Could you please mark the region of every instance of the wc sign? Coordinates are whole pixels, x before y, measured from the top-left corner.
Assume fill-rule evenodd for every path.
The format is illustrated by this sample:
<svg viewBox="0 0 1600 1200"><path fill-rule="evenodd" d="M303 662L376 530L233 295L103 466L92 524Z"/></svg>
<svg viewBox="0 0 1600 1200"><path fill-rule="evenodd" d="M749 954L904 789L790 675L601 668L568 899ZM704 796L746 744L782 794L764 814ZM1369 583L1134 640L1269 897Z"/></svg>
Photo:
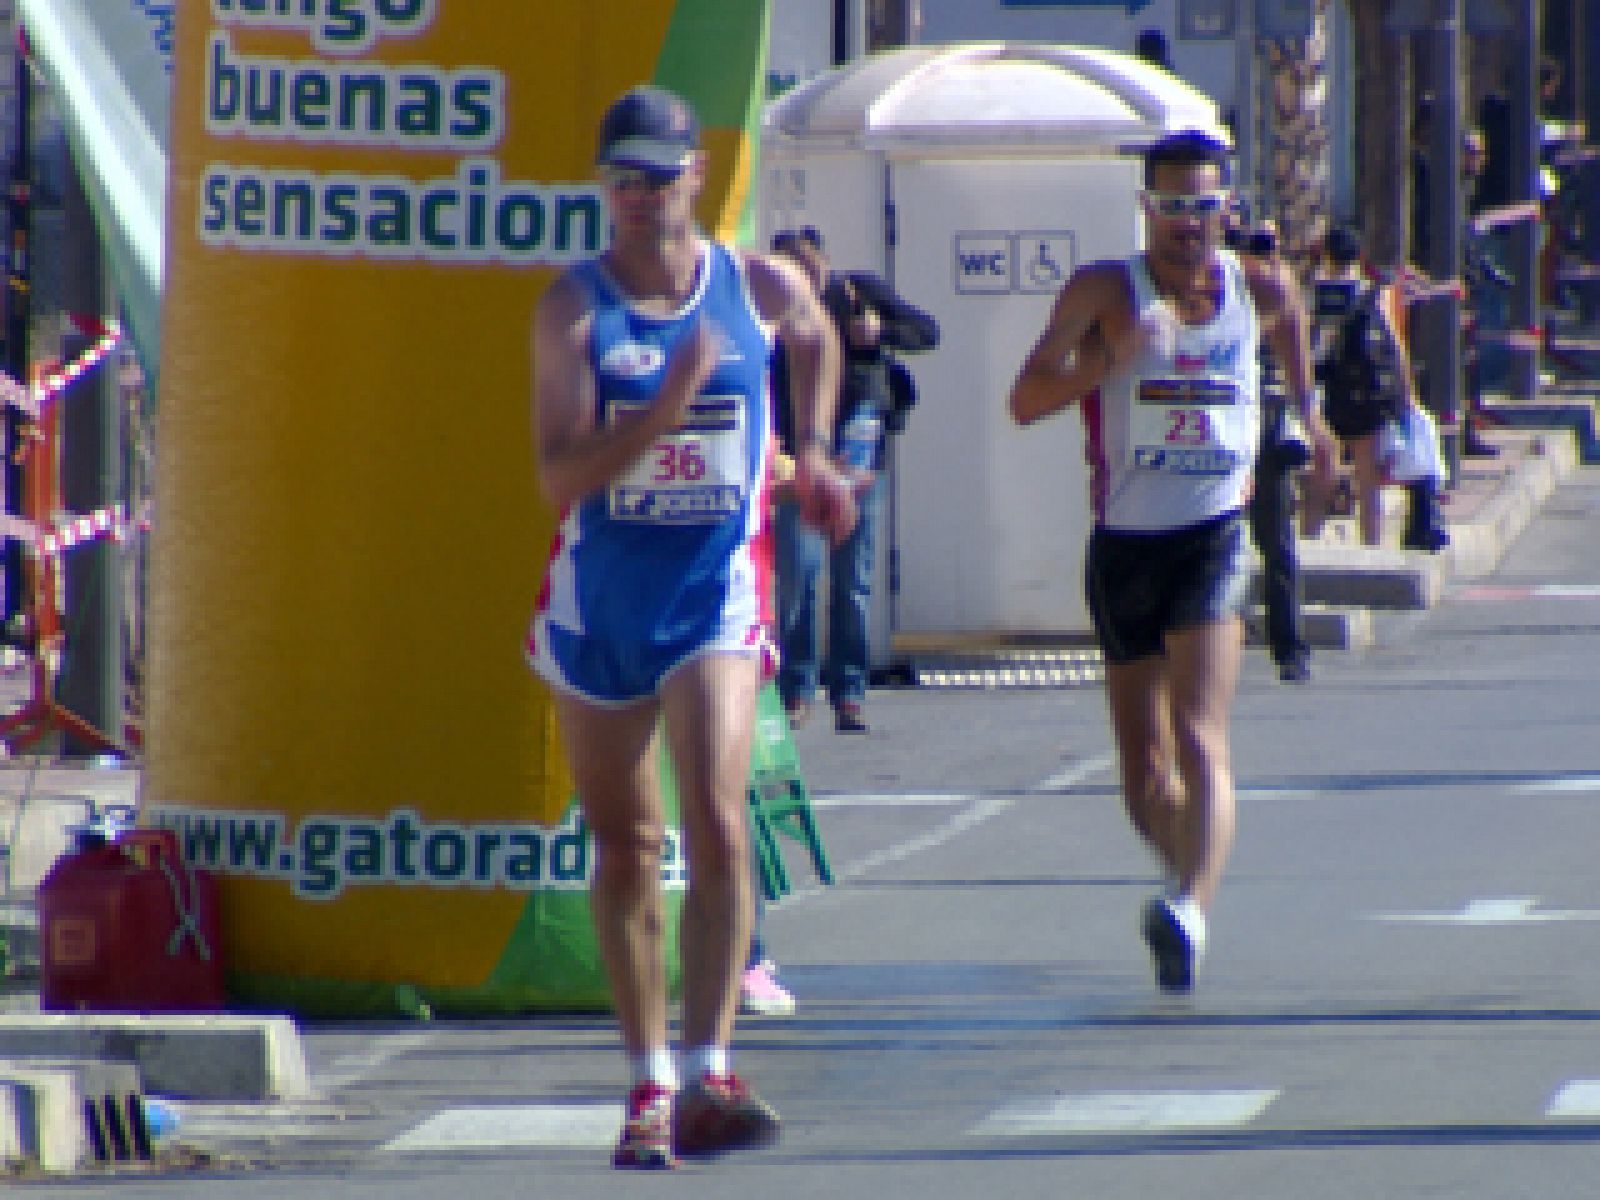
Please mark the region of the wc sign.
<svg viewBox="0 0 1600 1200"><path fill-rule="evenodd" d="M1071 231L1046 230L1042 231L958 231L953 240L953 275L955 291L959 294L1054 294L1066 280L1076 265L1075 235Z"/></svg>

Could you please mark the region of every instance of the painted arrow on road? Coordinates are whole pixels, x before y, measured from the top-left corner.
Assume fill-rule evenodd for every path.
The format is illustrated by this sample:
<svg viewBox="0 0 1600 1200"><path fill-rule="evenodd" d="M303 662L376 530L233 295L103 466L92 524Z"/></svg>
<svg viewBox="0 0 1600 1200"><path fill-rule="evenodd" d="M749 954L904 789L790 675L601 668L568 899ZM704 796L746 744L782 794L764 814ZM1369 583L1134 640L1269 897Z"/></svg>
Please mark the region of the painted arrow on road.
<svg viewBox="0 0 1600 1200"><path fill-rule="evenodd" d="M1477 926L1600 921L1600 910L1554 910L1534 911L1539 897L1516 896L1472 900L1459 912L1380 914L1371 919L1387 922Z"/></svg>

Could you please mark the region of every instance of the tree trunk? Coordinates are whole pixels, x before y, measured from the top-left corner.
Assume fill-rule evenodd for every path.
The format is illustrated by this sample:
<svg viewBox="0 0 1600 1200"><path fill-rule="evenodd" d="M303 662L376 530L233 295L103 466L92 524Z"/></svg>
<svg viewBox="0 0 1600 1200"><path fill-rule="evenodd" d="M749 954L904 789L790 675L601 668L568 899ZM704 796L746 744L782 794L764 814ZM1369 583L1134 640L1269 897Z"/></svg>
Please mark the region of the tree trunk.
<svg viewBox="0 0 1600 1200"><path fill-rule="evenodd" d="M1309 270L1312 250L1326 229L1330 170L1326 99L1327 77L1326 9L1330 0L1316 0L1315 23L1311 38L1271 39L1264 41L1269 83L1268 120L1269 151L1266 159L1272 214L1278 223L1283 256L1303 277Z"/></svg>
<svg viewBox="0 0 1600 1200"><path fill-rule="evenodd" d="M1355 139L1358 205L1364 246L1371 262L1391 268L1406 261L1409 244L1411 115L1414 105L1408 35L1390 32L1383 27L1392 5L1391 0L1347 0L1352 18L1357 64L1356 126L1361 135Z"/></svg>

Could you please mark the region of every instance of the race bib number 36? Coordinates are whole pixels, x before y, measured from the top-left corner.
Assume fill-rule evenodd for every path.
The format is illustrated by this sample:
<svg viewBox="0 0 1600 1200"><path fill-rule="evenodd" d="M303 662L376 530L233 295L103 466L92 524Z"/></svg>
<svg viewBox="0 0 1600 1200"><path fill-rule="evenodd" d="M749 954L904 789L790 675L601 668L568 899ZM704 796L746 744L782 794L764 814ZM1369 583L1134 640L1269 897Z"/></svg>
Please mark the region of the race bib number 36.
<svg viewBox="0 0 1600 1200"><path fill-rule="evenodd" d="M693 401L688 419L674 431L659 438L609 490L609 511L612 519L669 524L717 522L741 510L748 484L743 403L739 396L702 396Z"/></svg>
<svg viewBox="0 0 1600 1200"><path fill-rule="evenodd" d="M1133 409L1130 446L1132 467L1182 475L1225 475L1249 458L1255 438L1253 409L1240 403L1237 386L1231 379L1197 378L1155 378L1141 380Z"/></svg>

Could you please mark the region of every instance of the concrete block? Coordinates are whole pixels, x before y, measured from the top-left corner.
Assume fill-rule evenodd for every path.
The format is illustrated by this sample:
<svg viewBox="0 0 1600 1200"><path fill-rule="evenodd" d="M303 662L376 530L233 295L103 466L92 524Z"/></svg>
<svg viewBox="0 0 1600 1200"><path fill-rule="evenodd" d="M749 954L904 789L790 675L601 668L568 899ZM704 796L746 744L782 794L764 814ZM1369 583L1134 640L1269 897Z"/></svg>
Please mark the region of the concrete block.
<svg viewBox="0 0 1600 1200"><path fill-rule="evenodd" d="M1384 547L1346 547L1331 555L1315 547L1302 555L1301 581L1304 603L1336 607L1359 607L1371 609L1416 610L1432 608L1439 600L1445 576L1445 565L1435 556L1424 556Z"/></svg>
<svg viewBox="0 0 1600 1200"><path fill-rule="evenodd" d="M1452 544L1443 552L1453 577L1464 579L1484 578L1494 570L1509 547L1534 518L1561 480L1577 468L1577 450L1572 437L1547 433L1539 438L1532 452L1517 464L1509 479L1484 503L1475 521L1452 526Z"/></svg>
<svg viewBox="0 0 1600 1200"><path fill-rule="evenodd" d="M138 1066L146 1088L153 1094L196 1100L254 1103L307 1099L311 1094L308 1071L297 1027L288 1017L165 1014L129 1015L77 1013L73 1014L0 1014L0 1057L66 1057L128 1063Z"/></svg>
<svg viewBox="0 0 1600 1200"><path fill-rule="evenodd" d="M1333 608L1316 605L1301 605L1301 637L1312 648L1348 650L1367 648L1372 645L1374 638L1372 614L1364 608ZM1246 641L1253 646L1267 644L1265 609L1257 607L1246 612Z"/></svg>
<svg viewBox="0 0 1600 1200"><path fill-rule="evenodd" d="M1305 606L1302 612L1302 628L1305 639L1313 647L1346 650L1362 649L1372 646L1374 639L1373 622L1370 610L1363 608L1329 608L1317 606Z"/></svg>

